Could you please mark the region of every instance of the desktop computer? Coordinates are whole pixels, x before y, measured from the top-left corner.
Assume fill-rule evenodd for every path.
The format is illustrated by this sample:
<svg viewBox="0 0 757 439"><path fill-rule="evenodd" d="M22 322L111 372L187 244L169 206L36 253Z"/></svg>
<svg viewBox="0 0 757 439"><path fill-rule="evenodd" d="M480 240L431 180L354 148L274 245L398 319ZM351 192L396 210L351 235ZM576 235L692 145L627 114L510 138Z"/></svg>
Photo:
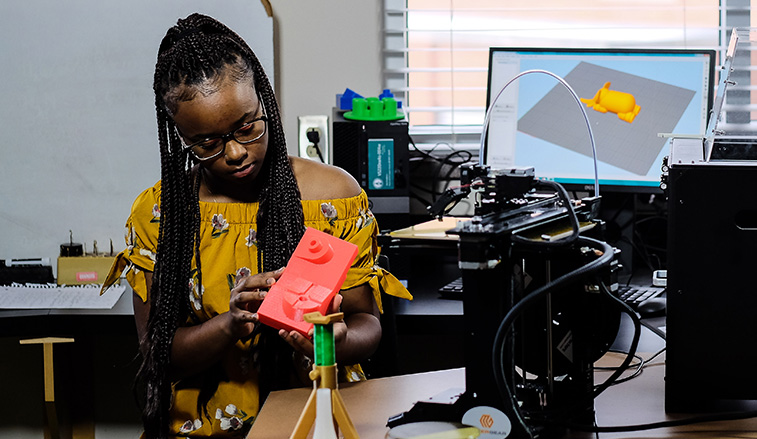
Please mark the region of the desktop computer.
<svg viewBox="0 0 757 439"><path fill-rule="evenodd" d="M719 164L677 164L669 169L669 243L667 293L666 411L671 412L687 412L716 409L729 400L757 400L757 352L754 348L757 344L757 286L754 274L757 263L757 162L732 162Z"/></svg>
<svg viewBox="0 0 757 439"><path fill-rule="evenodd" d="M335 108L333 113L332 126L333 139L332 164L342 168L353 176L365 191L371 204L371 210L378 219L381 228L395 229L411 225L405 223L410 210L409 191L410 180L408 143L409 139L407 120L386 121L373 121L351 120L344 118L342 112Z"/></svg>

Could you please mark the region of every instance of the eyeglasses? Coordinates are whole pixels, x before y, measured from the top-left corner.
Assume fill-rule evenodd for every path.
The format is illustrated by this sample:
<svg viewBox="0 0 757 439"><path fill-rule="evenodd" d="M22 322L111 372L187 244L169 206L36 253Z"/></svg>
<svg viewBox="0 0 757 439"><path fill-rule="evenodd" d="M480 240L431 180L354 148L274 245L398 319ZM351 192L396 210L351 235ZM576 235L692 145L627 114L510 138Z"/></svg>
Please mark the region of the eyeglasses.
<svg viewBox="0 0 757 439"><path fill-rule="evenodd" d="M250 144L260 139L266 134L268 118L264 113L263 115L224 135L220 136L207 138L191 144L187 145L177 127L176 130L182 143L184 152L190 152L197 160L202 161L208 160L216 157L224 153L227 142L232 139L241 144Z"/></svg>

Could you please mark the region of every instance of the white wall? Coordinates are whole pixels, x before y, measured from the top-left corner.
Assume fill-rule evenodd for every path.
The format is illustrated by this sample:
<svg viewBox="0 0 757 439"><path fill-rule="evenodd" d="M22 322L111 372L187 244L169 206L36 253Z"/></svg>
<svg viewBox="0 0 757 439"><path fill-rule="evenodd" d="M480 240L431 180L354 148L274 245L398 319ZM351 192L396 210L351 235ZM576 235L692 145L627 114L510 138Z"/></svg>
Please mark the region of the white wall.
<svg viewBox="0 0 757 439"><path fill-rule="evenodd" d="M45 169L35 168L44 139L45 116L36 121L43 129L39 132L30 132L25 142L0 145L0 177L14 171L21 180L14 188L0 187L0 258L19 257L56 257L59 243L67 238L68 229L89 230L95 227L106 232L90 235L80 232L76 235L80 241L97 239L102 249L109 237L118 251L123 248L123 225L136 192L159 179L159 160L155 135L154 111L149 101L142 115L129 128L132 132L130 141L146 154L143 161L136 161L125 170L123 163L106 161L112 168L103 171L106 176L116 172L132 179L132 189L114 191L119 182L110 180L104 183L93 176L87 165L93 154L109 155L113 146L102 140L84 153L73 150L61 151L80 158L81 166L57 166L45 158ZM369 97L380 94L381 78L380 30L381 14L379 1L316 0L273 0L274 30L275 87L280 100L290 152L297 152L297 119L298 115L323 114L330 117L336 94L348 87ZM41 394L41 354L34 350L18 348L17 336L0 337L2 348L15 347L20 352L5 366L28 372L11 374L16 379L7 394L30 394L25 400L8 399L14 410L31 414L25 417L6 417L0 423L0 437L33 438L42 437ZM115 439L137 437L140 429L138 416L121 409L115 419L97 420L96 437ZM75 188L96 191L97 196L110 198L108 208L84 208L86 200L77 199ZM80 213L80 224L62 224L55 230L44 222L75 216ZM29 217L23 203L34 210L42 208L50 214L45 218ZM162 36L166 29L162 26L139 36L153 40ZM132 396L126 391L111 396L126 405ZM152 79L150 75L143 83L148 101ZM97 407L113 407L114 401L96 400ZM39 197L59 199L53 205L38 201ZM0 124L0 134L7 133L8 127L3 120ZM3 3L2 11L21 1ZM7 378L0 378L0 388L10 383ZM73 24L83 18L74 13ZM155 46L148 55L154 58ZM29 382L37 384L30 391ZM9 115L15 110L5 107ZM259 0L248 0L258 6ZM37 368L24 369L28 364ZM6 50L0 42L0 52ZM125 62L124 70L131 67Z"/></svg>
<svg viewBox="0 0 757 439"><path fill-rule="evenodd" d="M379 1L316 0L273 0L273 19L267 18L260 0L177 0L160 2L161 6L146 0L126 4L80 0L71 0L63 5L53 0L17 0L0 4L0 35L0 59L5 67L0 74L0 117L0 167L0 259L11 258L58 257L59 245L68 239L68 230L73 230L75 242L84 242L90 252L95 239L100 250L106 250L111 239L117 252L124 248L123 227L135 195L161 178L151 86L157 44L165 31L178 18L198 9L216 16L246 38L268 70L280 101L290 153L297 154L297 117L301 115L331 115L336 95L348 87L370 97L380 94L381 68L380 40L381 6Z"/></svg>
<svg viewBox="0 0 757 439"><path fill-rule="evenodd" d="M330 123L336 95L349 88L364 96L378 96L381 92L381 43L382 9L380 0L273 0L274 28L274 43L277 91L290 154L297 154L297 117L303 115L328 115Z"/></svg>

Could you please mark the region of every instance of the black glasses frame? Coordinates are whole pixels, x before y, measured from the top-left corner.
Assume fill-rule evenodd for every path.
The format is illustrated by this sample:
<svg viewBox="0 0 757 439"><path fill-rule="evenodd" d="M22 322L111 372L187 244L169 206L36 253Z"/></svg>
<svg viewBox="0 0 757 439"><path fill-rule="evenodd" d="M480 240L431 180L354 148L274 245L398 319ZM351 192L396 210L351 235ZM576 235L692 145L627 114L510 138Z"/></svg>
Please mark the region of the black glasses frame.
<svg viewBox="0 0 757 439"><path fill-rule="evenodd" d="M206 161L217 157L221 155L225 152L226 145L229 140L233 140L240 144L249 144L257 141L267 133L268 119L263 106L263 115L262 115L223 135L206 138L188 145L186 143L180 131L175 127L178 137L182 144L182 151L191 153L194 158L199 161ZM261 134L253 139L244 141L239 140L236 136L236 133L247 125L257 122L258 121L264 121L264 128ZM208 157L201 157L196 154L193 148L204 142L221 138L222 146L218 152ZM262 101L260 101L261 105L262 107Z"/></svg>

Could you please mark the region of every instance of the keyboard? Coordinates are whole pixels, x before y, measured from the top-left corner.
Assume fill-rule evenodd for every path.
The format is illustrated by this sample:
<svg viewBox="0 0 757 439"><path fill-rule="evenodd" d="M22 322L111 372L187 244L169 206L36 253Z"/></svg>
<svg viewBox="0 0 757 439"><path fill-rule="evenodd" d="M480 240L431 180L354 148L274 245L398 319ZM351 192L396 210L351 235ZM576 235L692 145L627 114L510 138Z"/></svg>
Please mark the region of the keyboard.
<svg viewBox="0 0 757 439"><path fill-rule="evenodd" d="M446 299L451 299L462 300L463 288L463 282L462 277L459 277L444 285L438 289L439 294Z"/></svg>
<svg viewBox="0 0 757 439"><path fill-rule="evenodd" d="M634 285L620 285L618 288L618 297L630 307L634 310L638 310L638 306L645 301L652 298L660 296L665 291L665 287Z"/></svg>
<svg viewBox="0 0 757 439"><path fill-rule="evenodd" d="M649 299L659 296L665 292L665 287L633 285L620 285L618 288L618 294L619 298L635 311L638 310L638 305ZM462 277L459 277L439 288L438 291L441 296L446 299L462 299L463 291L463 284Z"/></svg>

